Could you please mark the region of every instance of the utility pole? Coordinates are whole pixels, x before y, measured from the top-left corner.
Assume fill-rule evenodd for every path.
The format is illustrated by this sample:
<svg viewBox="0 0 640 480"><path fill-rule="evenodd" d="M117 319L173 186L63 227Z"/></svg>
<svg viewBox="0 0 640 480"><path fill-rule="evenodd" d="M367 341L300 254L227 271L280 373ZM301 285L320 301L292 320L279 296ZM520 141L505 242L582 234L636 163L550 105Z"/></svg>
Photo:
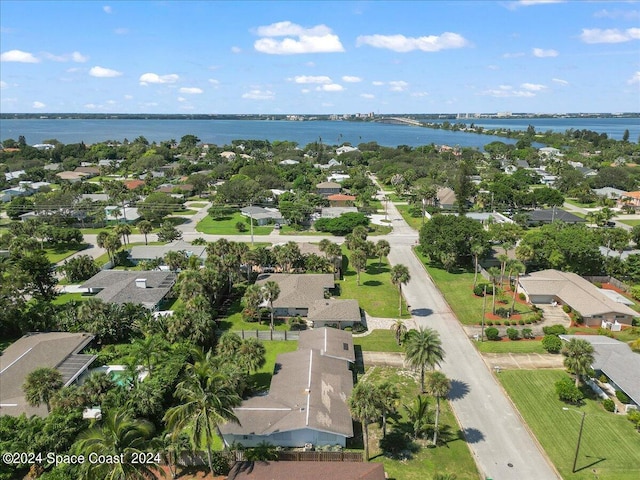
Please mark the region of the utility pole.
<svg viewBox="0 0 640 480"><path fill-rule="evenodd" d="M249 213L250 223L250 227L251 241L251 245L253 248L254 244L254 234L253 219L251 209ZM250 205L250 209L252 206L253 205Z"/></svg>
<svg viewBox="0 0 640 480"><path fill-rule="evenodd" d="M482 314L481 323L481 343L483 342L484 334L484 323L486 304L486 294L487 296L486 288L486 284L484 285L483 302Z"/></svg>

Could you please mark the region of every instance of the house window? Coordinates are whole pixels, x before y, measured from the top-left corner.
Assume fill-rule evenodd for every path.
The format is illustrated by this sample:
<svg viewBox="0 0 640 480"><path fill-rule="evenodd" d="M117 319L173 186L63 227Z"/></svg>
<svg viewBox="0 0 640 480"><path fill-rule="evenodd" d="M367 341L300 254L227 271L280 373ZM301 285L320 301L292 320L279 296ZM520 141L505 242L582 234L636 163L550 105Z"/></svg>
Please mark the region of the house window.
<svg viewBox="0 0 640 480"><path fill-rule="evenodd" d="M615 318L618 319L623 319L627 317L626 315L616 315Z"/></svg>
<svg viewBox="0 0 640 480"><path fill-rule="evenodd" d="M349 350L349 346L348 343L343 343L343 350L347 351Z"/></svg>

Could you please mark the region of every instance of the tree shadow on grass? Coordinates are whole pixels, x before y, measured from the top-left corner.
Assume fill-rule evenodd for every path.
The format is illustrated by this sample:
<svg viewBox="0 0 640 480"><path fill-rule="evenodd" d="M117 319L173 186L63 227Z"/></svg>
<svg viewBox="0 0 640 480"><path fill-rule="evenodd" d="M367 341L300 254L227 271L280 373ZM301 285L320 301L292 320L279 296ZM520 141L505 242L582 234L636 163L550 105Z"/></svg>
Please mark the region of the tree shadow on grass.
<svg viewBox="0 0 640 480"><path fill-rule="evenodd" d="M373 280L369 280L364 282L363 281L363 285L368 286L378 286L382 285L382 283L381 281Z"/></svg>
<svg viewBox="0 0 640 480"><path fill-rule="evenodd" d="M375 275L384 273L388 273L391 269L385 264L384 263L380 266L379 267L377 263L373 264L369 264L366 269L366 273L370 274L371 275Z"/></svg>
<svg viewBox="0 0 640 480"><path fill-rule="evenodd" d="M411 313L411 315L422 317L426 317L432 314L433 314L433 310L432 310L428 308L419 308L415 309L412 309L410 313Z"/></svg>
<svg viewBox="0 0 640 480"><path fill-rule="evenodd" d="M451 379L451 388L447 398L450 400L458 400L464 398L469 392L469 385L465 382L455 379Z"/></svg>

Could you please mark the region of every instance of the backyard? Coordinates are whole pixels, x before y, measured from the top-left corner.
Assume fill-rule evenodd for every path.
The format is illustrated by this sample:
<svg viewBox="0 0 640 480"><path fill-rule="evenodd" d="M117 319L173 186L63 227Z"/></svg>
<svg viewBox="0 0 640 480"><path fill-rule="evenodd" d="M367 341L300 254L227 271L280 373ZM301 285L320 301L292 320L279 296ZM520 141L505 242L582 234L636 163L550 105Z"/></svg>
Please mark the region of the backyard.
<svg viewBox="0 0 640 480"><path fill-rule="evenodd" d="M640 435L634 429L632 424L624 416L606 412L598 401L587 399L583 406L575 407L564 403L559 400L554 388L554 383L568 374L560 370L507 370L499 374L498 378L548 455L564 479L589 480L630 480L640 478ZM572 473L572 466L575 454L582 412L586 414L576 473Z"/></svg>
<svg viewBox="0 0 640 480"><path fill-rule="evenodd" d="M362 351L385 352L404 352L403 347L398 345L394 333L390 330L383 330L377 329L371 331L368 335L362 336L354 336L353 339L354 346L360 347Z"/></svg>
<svg viewBox="0 0 640 480"><path fill-rule="evenodd" d="M219 235L251 235L250 226L247 222L247 218L243 216L237 211L230 216L218 220L214 219L210 216L207 216L200 221L196 226L196 230L201 233ZM254 226L253 231L253 235L269 235L273 229L273 225L269 225L267 226ZM240 232L235 225L239 223L243 224L246 227L246 231Z"/></svg>

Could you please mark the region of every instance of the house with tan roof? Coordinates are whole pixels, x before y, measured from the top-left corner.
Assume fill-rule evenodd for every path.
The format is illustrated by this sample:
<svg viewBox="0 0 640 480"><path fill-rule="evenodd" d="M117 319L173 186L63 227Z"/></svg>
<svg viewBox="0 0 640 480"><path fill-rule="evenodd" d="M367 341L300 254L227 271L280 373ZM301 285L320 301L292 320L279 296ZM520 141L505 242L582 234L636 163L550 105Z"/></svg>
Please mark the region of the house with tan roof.
<svg viewBox="0 0 640 480"><path fill-rule="evenodd" d="M617 330L623 326L631 326L634 317L640 316L638 312L606 295L597 287L577 274L550 269L528 274L520 277L517 291L525 294L527 301L533 304L550 304L554 302L569 306L583 317L585 325L603 327Z"/></svg>
<svg viewBox="0 0 640 480"><path fill-rule="evenodd" d="M345 358L353 356L353 343L351 334L340 330L324 328L317 331L304 331L300 333L300 342L298 351L278 355L268 394L250 398L233 410L240 423L226 423L220 427L225 445L239 443L246 447L253 447L263 442L282 447L294 447L335 445L346 446L346 439L353 437L353 422L346 401L353 387L353 375L349 367L350 361Z"/></svg>
<svg viewBox="0 0 640 480"><path fill-rule="evenodd" d="M342 187L339 183L335 182L331 182L327 181L328 182L321 182L316 185L316 189L318 194L324 196L328 196L333 194L337 194L341 192Z"/></svg>

